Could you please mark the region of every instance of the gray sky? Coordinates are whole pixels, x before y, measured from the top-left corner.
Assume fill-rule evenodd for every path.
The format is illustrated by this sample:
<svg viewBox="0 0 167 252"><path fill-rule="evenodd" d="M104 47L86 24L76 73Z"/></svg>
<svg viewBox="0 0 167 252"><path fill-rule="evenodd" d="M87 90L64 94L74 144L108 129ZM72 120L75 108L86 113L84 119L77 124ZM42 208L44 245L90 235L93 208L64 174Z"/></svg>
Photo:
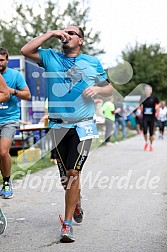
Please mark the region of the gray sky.
<svg viewBox="0 0 167 252"><path fill-rule="evenodd" d="M87 2L91 8L89 16L91 20L88 25L88 27L93 27L93 31L101 31L101 42L99 47L104 49L107 53L104 55L99 57L105 67L114 66L116 59L120 60L121 51L125 49L128 44L134 46L135 42L153 44L159 42L161 46L167 50L166 38L167 10L167 0L97 0L87 0ZM3 1L5 0L0 0L1 12L1 17L7 17L9 18L12 14L12 8L11 4L14 0ZM43 3L46 0L30 0L28 1L18 0L18 2L32 2L35 9L35 7L37 2ZM63 9L67 4L68 0L61 0L60 3ZM6 8L6 15L4 14Z"/></svg>

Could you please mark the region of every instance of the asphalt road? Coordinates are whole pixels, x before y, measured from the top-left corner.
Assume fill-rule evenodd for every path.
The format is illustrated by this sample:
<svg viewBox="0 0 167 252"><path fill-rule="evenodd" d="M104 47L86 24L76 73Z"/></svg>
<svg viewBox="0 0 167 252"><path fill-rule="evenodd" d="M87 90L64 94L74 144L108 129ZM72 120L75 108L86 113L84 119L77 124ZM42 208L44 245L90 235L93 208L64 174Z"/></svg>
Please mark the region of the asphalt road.
<svg viewBox="0 0 167 252"><path fill-rule="evenodd" d="M8 226L6 232L0 236L0 252L10 251L14 252L33 251L48 252L48 251L71 252L110 252L167 252L167 133L164 140L156 140L154 146L154 152L147 151L143 152L143 136L138 136L126 140L117 145L109 146L104 146L92 152L87 161L81 178L82 184L82 204L85 212L84 221L81 225L73 223L75 237L76 241L70 244L63 244L59 243L59 239L60 225L58 215L64 213L64 192L60 185L58 175L57 166L46 169L34 174L29 174L22 180L18 180L14 182L14 195L13 199L9 200L0 199L5 213L8 220Z"/></svg>

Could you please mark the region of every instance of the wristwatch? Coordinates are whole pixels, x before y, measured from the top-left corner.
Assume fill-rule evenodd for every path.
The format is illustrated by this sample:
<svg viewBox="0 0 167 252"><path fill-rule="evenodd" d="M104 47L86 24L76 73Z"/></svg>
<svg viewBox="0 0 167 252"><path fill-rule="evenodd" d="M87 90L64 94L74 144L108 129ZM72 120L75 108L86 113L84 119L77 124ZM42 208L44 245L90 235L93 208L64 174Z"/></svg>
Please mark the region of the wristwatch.
<svg viewBox="0 0 167 252"><path fill-rule="evenodd" d="M18 90L16 89L14 89L14 94L12 95L17 95L18 94Z"/></svg>

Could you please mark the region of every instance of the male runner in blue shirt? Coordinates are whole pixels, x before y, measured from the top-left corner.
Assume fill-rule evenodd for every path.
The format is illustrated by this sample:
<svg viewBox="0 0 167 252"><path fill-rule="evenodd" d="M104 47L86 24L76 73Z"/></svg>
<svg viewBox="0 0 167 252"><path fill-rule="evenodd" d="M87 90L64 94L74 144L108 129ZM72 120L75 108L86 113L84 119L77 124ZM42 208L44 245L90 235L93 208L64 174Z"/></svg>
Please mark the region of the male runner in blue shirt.
<svg viewBox="0 0 167 252"><path fill-rule="evenodd" d="M61 217L62 226L60 242L74 242L72 227L72 216L77 223L82 222L82 217L83 213L80 204L80 180L79 175L88 155L92 138L97 136L96 124L93 119L94 113L94 102L93 97L97 94L111 95L112 89L112 85L106 81L107 77L99 61L96 57L91 56L81 53L81 48L84 41L84 34L81 28L74 24L68 26L63 30L56 30L50 31L32 40L21 49L23 55L33 60L45 68L48 85L48 102L49 100L48 112L50 121L49 126L51 127L57 153L57 161L63 185L66 191L65 198L65 221ZM42 44L53 37L61 39L63 52L56 52L51 49L41 49Z"/></svg>
<svg viewBox="0 0 167 252"><path fill-rule="evenodd" d="M18 98L25 100L30 100L31 96L29 89L24 79L19 71L12 69L7 67L8 61L8 57L9 55L7 49L3 48L0 48L0 72L5 80L10 94L10 98L7 102L0 103L0 169L2 174L3 180L3 186L1 191L0 189L0 194L3 198L8 199L13 197L13 193L12 186L10 179L11 167L11 157L9 153L13 138L15 134L18 124L20 117L20 109L18 103Z"/></svg>

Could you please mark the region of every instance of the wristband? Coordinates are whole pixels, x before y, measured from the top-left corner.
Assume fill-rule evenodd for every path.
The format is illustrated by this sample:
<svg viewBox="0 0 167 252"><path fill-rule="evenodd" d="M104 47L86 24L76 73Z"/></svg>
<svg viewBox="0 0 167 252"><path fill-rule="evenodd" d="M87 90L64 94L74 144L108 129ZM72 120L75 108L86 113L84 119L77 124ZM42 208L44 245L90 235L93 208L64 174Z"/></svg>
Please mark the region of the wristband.
<svg viewBox="0 0 167 252"><path fill-rule="evenodd" d="M12 94L16 96L18 94L18 90L16 89L14 89L14 94Z"/></svg>

